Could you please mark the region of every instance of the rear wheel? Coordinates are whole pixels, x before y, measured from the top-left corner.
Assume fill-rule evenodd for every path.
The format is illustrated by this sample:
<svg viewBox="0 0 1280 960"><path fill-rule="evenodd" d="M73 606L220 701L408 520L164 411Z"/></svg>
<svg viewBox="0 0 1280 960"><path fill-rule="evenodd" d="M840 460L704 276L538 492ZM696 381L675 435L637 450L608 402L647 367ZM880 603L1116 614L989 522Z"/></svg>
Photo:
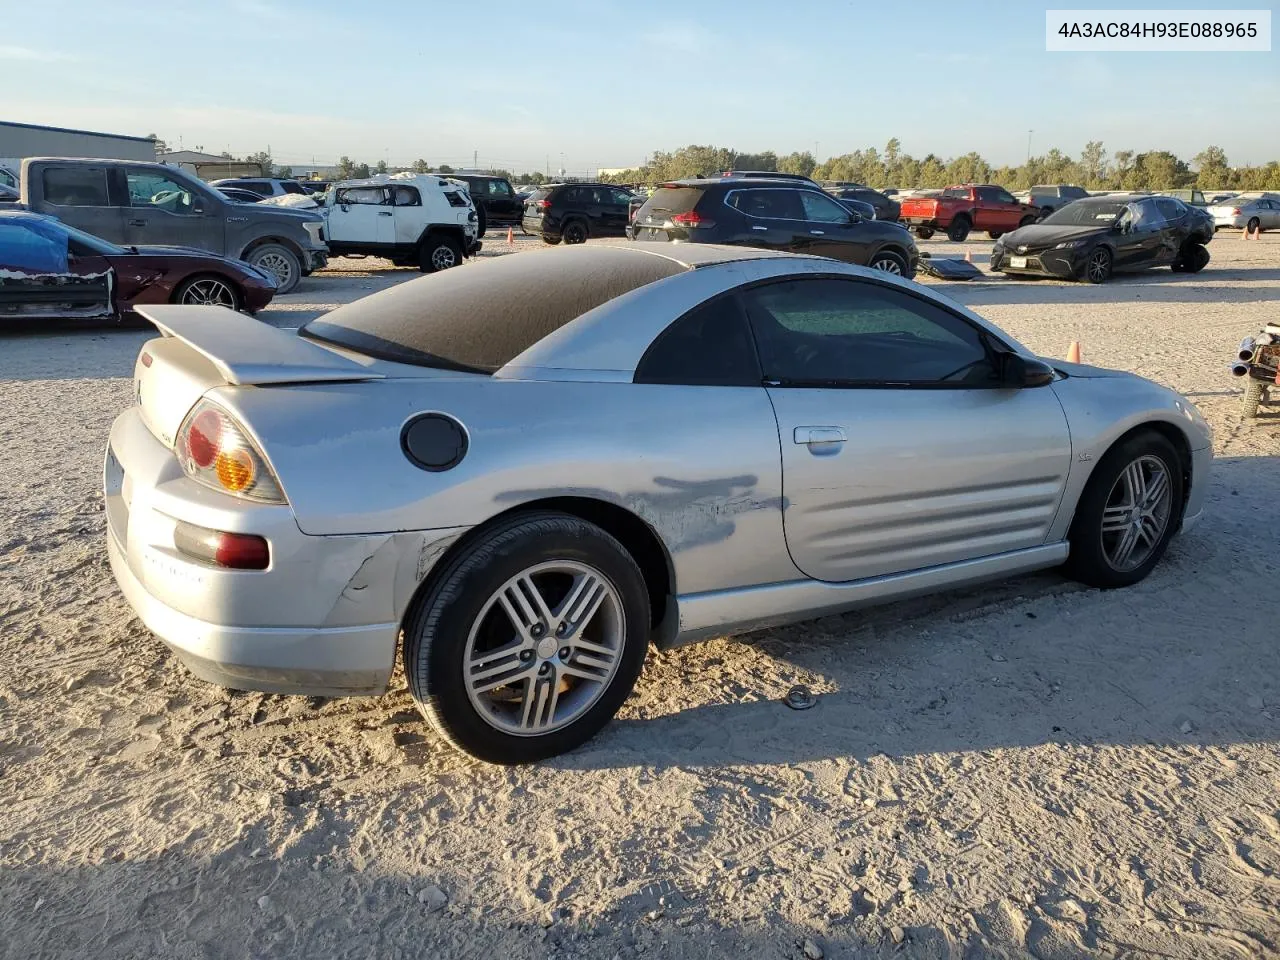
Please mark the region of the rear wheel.
<svg viewBox="0 0 1280 960"><path fill-rule="evenodd" d="M1193 240L1188 240L1184 245L1178 256L1171 264L1171 269L1175 272L1198 273L1207 265L1210 259L1209 253L1203 244Z"/></svg>
<svg viewBox="0 0 1280 960"><path fill-rule="evenodd" d="M1093 586L1107 588L1131 585L1145 578L1160 560L1177 526L1183 503L1183 476L1180 458L1170 441L1156 432L1141 432L1119 443L1100 460L1079 501L1069 534L1070 554L1065 570L1071 577Z"/></svg>
<svg viewBox="0 0 1280 960"><path fill-rule="evenodd" d="M1003 235L1003 231L995 230L990 230L986 232L988 237L993 240L997 239Z"/></svg>
<svg viewBox="0 0 1280 960"><path fill-rule="evenodd" d="M947 233L948 238L954 242L963 242L969 234L972 224L970 218L966 215L962 215L956 217L948 228Z"/></svg>
<svg viewBox="0 0 1280 960"><path fill-rule="evenodd" d="M1113 259L1109 250L1104 247L1099 247L1090 254L1086 262L1084 270L1084 276L1090 283L1099 284L1106 282L1112 275Z"/></svg>
<svg viewBox="0 0 1280 960"><path fill-rule="evenodd" d="M234 284L224 276L204 275L185 280L177 289L173 297L173 303L191 305L221 306L238 311L241 306L240 298Z"/></svg>
<svg viewBox="0 0 1280 960"><path fill-rule="evenodd" d="M1259 218L1255 216L1249 219L1246 226L1247 231L1251 234L1255 231L1260 231L1261 223Z"/></svg>
<svg viewBox="0 0 1280 960"><path fill-rule="evenodd" d="M298 256L284 245L269 243L255 248L243 258L246 262L271 274L276 278L277 286L276 293L282 295L291 292L301 280L301 265Z"/></svg>
<svg viewBox="0 0 1280 960"><path fill-rule="evenodd" d="M556 245L561 242L561 238L557 237L553 237L546 234L542 234L542 239L544 243L551 245Z"/></svg>
<svg viewBox="0 0 1280 960"><path fill-rule="evenodd" d="M908 264L906 259L899 253L889 250L885 250L875 253L868 265L871 269L878 270L892 275L905 277L908 272Z"/></svg>
<svg viewBox="0 0 1280 960"><path fill-rule="evenodd" d="M425 273L432 273L451 268L462 262L462 251L456 239L444 234L431 234L424 240L419 249L419 269Z"/></svg>
<svg viewBox="0 0 1280 960"><path fill-rule="evenodd" d="M454 746L484 761L506 764L531 763L572 749L596 734L613 716L634 687L646 654L650 611L642 573L626 549L604 530L576 517L553 513L532 513L510 518L451 562L417 604L404 630L404 663L410 691L431 726Z"/></svg>
<svg viewBox="0 0 1280 960"><path fill-rule="evenodd" d="M914 231L915 235L920 239L928 239L932 237L935 231L933 229L922 227L917 227Z"/></svg>
<svg viewBox="0 0 1280 960"><path fill-rule="evenodd" d="M583 243L588 239L589 233L588 228L586 223L580 220L571 220L562 227L562 238L566 244L579 244Z"/></svg>
<svg viewBox="0 0 1280 960"><path fill-rule="evenodd" d="M1241 414L1245 419L1257 417L1259 406L1266 396L1267 385L1262 381L1251 377L1247 378L1241 405Z"/></svg>

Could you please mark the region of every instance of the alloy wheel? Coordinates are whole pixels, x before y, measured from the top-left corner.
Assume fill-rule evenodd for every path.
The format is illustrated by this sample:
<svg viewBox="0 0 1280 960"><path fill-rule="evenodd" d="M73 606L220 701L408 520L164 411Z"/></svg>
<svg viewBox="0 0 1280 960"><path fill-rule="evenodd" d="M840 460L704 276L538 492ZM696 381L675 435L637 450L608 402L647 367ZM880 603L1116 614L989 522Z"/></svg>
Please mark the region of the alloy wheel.
<svg viewBox="0 0 1280 960"><path fill-rule="evenodd" d="M620 667L626 630L625 613L618 590L600 570L580 561L558 560L536 564L506 581L485 603L471 628L464 651L465 687L471 704L487 723L505 733L523 736L539 736L564 727L583 716L599 699Z"/></svg>
<svg viewBox="0 0 1280 960"><path fill-rule="evenodd" d="M456 265L457 259L453 250L448 245L442 245L435 248L431 255L431 261L433 269L437 271L447 269Z"/></svg>
<svg viewBox="0 0 1280 960"><path fill-rule="evenodd" d="M235 310L236 304L234 292L227 284L220 280L209 278L196 281L189 286L183 295L181 303L189 305L203 305L224 306Z"/></svg>
<svg viewBox="0 0 1280 960"><path fill-rule="evenodd" d="M902 276L902 270L898 261L892 258L884 258L875 261L871 264L871 268L877 270L893 275Z"/></svg>
<svg viewBox="0 0 1280 960"><path fill-rule="evenodd" d="M1167 465L1157 456L1145 455L1133 461L1120 473L1108 497L1102 519L1102 547L1107 563L1118 572L1130 572L1145 563L1162 539L1172 516L1172 488Z"/></svg>
<svg viewBox="0 0 1280 960"><path fill-rule="evenodd" d="M1096 283L1101 282L1106 279L1109 269L1109 256L1105 250L1098 250L1091 255L1088 261L1086 269L1090 280Z"/></svg>

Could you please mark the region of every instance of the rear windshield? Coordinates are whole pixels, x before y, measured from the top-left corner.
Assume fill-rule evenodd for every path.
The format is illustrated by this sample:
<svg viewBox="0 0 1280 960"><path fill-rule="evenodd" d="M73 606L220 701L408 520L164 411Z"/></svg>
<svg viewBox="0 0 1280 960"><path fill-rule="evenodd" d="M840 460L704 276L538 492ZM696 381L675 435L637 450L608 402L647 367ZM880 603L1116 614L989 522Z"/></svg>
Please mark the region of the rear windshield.
<svg viewBox="0 0 1280 960"><path fill-rule="evenodd" d="M537 201L547 198L552 191L552 188L544 187L534 188L532 193L527 197L527 201Z"/></svg>
<svg viewBox="0 0 1280 960"><path fill-rule="evenodd" d="M639 287L689 269L674 260L623 247L601 245L501 257L411 281L335 309L303 326L299 334L374 357L420 366L491 374L555 331L590 310Z"/></svg>
<svg viewBox="0 0 1280 960"><path fill-rule="evenodd" d="M658 188L642 207L642 213L656 213L668 216L688 212L695 207L703 195L703 189L691 187L676 187L672 188Z"/></svg>
<svg viewBox="0 0 1280 960"><path fill-rule="evenodd" d="M970 189L966 187L952 187L946 189L941 192L941 196L948 198L957 198L968 199L970 195Z"/></svg>

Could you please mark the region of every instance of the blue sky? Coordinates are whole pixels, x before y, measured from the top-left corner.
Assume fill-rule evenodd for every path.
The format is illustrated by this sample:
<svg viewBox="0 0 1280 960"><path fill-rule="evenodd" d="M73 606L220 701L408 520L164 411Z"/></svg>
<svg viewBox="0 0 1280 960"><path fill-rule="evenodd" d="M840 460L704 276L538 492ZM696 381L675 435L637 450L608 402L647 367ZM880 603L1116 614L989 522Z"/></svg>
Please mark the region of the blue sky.
<svg viewBox="0 0 1280 960"><path fill-rule="evenodd" d="M1101 139L1109 151L1166 148L1188 158L1210 143L1224 147L1232 164L1280 159L1280 64L1277 53L1046 53L1043 3L741 1L723 4L591 2L444 4L423 0L385 0L375 5L302 0L51 0L10 6L0 47L0 119L145 135L154 132L171 143L240 155L268 147L282 163L332 162L343 153L363 161L462 163L523 169L566 166L571 172L640 163L649 151L698 142L751 150L814 150L819 158L899 138L906 153L948 157L975 150L997 164L1023 161L1030 128L1033 153L1056 146L1074 157L1089 139ZM1199 8L1248 6L1199 2ZM1152 8L1132 1L1115 7Z"/></svg>

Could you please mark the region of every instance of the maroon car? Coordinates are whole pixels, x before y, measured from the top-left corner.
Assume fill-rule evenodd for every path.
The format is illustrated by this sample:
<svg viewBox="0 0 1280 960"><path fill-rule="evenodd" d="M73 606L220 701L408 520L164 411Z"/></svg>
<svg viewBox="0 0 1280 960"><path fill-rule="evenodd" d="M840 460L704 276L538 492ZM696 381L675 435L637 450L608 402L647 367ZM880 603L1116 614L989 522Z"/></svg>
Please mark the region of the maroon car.
<svg viewBox="0 0 1280 960"><path fill-rule="evenodd" d="M137 305L173 303L223 306L253 314L267 305L276 292L275 277L253 266L196 249L177 247L120 247L69 226L53 218L23 211L0 211L0 318L73 318L120 319Z"/></svg>

